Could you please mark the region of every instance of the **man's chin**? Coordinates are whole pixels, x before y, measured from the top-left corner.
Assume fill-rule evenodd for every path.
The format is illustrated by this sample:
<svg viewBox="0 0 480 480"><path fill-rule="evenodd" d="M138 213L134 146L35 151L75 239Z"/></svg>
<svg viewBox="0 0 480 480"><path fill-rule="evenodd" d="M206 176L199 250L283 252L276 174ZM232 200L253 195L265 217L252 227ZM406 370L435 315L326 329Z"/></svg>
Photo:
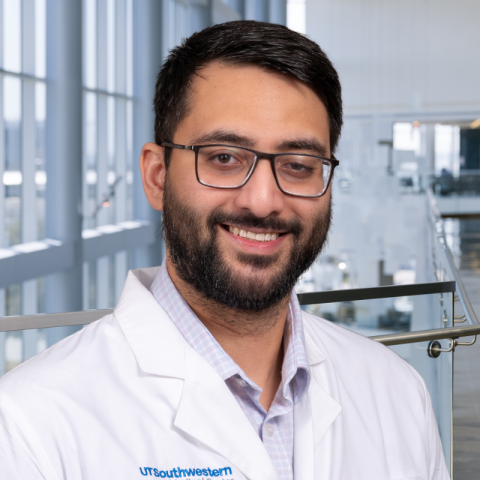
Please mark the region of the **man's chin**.
<svg viewBox="0 0 480 480"><path fill-rule="evenodd" d="M230 279L231 285L236 285L239 290L244 292L249 291L256 296L268 295L275 286L278 281L279 277L284 276L288 269L287 265L288 261L279 261L278 254L268 256L254 255L242 255L236 258L235 262L224 262L223 264Z"/></svg>
<svg viewBox="0 0 480 480"><path fill-rule="evenodd" d="M248 272L248 270L251 274L258 273L264 273L267 269L274 270L278 268L279 258L280 260L280 254L278 253L267 255L262 255L242 253L238 253L236 256L236 263L238 263L237 270L242 271Z"/></svg>

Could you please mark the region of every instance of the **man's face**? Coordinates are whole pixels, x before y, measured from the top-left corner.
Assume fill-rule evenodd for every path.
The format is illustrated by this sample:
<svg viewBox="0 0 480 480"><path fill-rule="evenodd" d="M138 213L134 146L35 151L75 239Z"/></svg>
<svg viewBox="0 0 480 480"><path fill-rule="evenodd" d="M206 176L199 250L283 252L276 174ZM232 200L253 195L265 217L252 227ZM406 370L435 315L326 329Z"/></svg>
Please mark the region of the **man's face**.
<svg viewBox="0 0 480 480"><path fill-rule="evenodd" d="M195 156L193 152L173 149L166 177L163 201L164 224L169 264L180 278L192 286L204 296L226 307L248 310L262 310L273 306L288 295L299 276L314 260L324 244L330 223L330 190L321 198L302 198L285 195L277 187L269 161L261 159L248 183L239 189L224 190L207 187L198 183L195 174ZM227 66L213 63L201 70L193 82L188 114L178 128L172 141L177 144L192 145L215 143L234 144L269 153L296 152L330 156L328 119L325 107L315 93L302 82L252 66ZM251 233L245 238L239 235L240 229ZM260 233L259 240L247 238Z"/></svg>

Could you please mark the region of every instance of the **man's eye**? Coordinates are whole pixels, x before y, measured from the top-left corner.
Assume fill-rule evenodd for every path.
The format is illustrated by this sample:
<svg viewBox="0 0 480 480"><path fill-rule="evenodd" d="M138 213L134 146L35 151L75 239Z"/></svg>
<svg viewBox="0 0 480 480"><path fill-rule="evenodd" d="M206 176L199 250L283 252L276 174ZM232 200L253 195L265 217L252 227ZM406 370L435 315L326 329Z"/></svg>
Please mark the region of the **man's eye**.
<svg viewBox="0 0 480 480"><path fill-rule="evenodd" d="M236 160L235 159L233 156L225 153L226 154L220 154L216 156L216 158L220 163L225 164L231 163Z"/></svg>
<svg viewBox="0 0 480 480"><path fill-rule="evenodd" d="M288 163L284 165L284 169L285 168L292 171L299 172L312 172L313 170L312 168L307 166L300 163L295 163L291 162L293 163Z"/></svg>

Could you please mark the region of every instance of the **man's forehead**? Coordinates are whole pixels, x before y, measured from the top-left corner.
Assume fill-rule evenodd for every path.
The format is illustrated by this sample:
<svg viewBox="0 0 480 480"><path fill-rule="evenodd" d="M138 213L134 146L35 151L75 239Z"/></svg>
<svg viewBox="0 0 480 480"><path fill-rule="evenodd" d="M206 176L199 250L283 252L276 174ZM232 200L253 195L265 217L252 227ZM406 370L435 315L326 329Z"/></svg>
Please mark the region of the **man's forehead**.
<svg viewBox="0 0 480 480"><path fill-rule="evenodd" d="M193 82L189 100L188 112L181 124L189 126L188 137L182 139L191 144L219 142L235 144L253 148L257 142L256 139L267 135L281 138L286 149L299 148L311 150L324 157L329 149L329 139L324 138L329 129L328 113L323 103L312 89L302 82L282 74L277 74L253 65L232 65L217 63L212 63L200 70Z"/></svg>

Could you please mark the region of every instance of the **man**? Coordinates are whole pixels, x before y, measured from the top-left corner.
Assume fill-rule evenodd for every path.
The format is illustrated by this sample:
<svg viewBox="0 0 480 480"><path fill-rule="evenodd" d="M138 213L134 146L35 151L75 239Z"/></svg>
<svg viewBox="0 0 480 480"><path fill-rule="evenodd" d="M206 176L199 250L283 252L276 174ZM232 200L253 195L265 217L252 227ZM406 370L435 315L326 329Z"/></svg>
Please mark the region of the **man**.
<svg viewBox="0 0 480 480"><path fill-rule="evenodd" d="M314 42L281 26L251 22L231 22L196 33L173 51L159 74L155 96L155 142L144 145L140 159L144 188L152 207L163 211L167 256L162 267L131 272L115 313L98 321L16 369L2 380L0 394L0 479L130 479L146 477L174 478L283 479L447 480L448 476L428 394L419 374L387 348L301 311L292 287L321 251L330 225L332 175L337 162L333 156L342 124L340 84L332 64Z"/></svg>

